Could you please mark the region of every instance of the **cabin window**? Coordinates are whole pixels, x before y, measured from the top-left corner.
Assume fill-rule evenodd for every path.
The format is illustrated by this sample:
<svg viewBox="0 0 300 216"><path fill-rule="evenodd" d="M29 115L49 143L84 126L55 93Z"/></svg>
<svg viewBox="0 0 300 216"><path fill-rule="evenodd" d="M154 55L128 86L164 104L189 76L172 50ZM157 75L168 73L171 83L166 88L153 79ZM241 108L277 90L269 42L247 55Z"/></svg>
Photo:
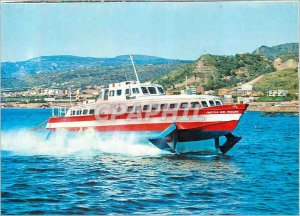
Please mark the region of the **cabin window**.
<svg viewBox="0 0 300 216"><path fill-rule="evenodd" d="M125 95L129 95L130 93L130 89L128 87L125 91Z"/></svg>
<svg viewBox="0 0 300 216"><path fill-rule="evenodd" d="M168 104L162 104L160 105L161 109L162 110L167 110Z"/></svg>
<svg viewBox="0 0 300 216"><path fill-rule="evenodd" d="M83 115L87 115L88 113L88 109L84 109L83 111Z"/></svg>
<svg viewBox="0 0 300 216"><path fill-rule="evenodd" d="M134 94L139 94L140 93L138 88L132 88L133 95Z"/></svg>
<svg viewBox="0 0 300 216"><path fill-rule="evenodd" d="M74 110L72 110L71 115L76 115L76 111Z"/></svg>
<svg viewBox="0 0 300 216"><path fill-rule="evenodd" d="M119 96L122 94L122 90L121 89L117 89L119 90L116 90L116 95Z"/></svg>
<svg viewBox="0 0 300 216"><path fill-rule="evenodd" d="M133 106L128 106L127 111L127 112L131 112L133 110Z"/></svg>
<svg viewBox="0 0 300 216"><path fill-rule="evenodd" d="M104 96L104 100L108 100L108 91L110 90L106 89L105 88Z"/></svg>
<svg viewBox="0 0 300 216"><path fill-rule="evenodd" d="M177 104L173 103L175 104L170 104L170 109L176 109L177 108Z"/></svg>
<svg viewBox="0 0 300 216"><path fill-rule="evenodd" d="M114 90L112 90L109 92L109 96L112 97L114 96Z"/></svg>
<svg viewBox="0 0 300 216"><path fill-rule="evenodd" d="M149 94L149 93L146 87L141 87L143 93L145 94Z"/></svg>
<svg viewBox="0 0 300 216"><path fill-rule="evenodd" d="M89 112L89 114L94 114L94 109L90 109Z"/></svg>
<svg viewBox="0 0 300 216"><path fill-rule="evenodd" d="M151 95L152 94L157 94L157 91L155 87L148 87L148 89Z"/></svg>
<svg viewBox="0 0 300 216"><path fill-rule="evenodd" d="M217 101L219 100L215 101L216 103L216 105L222 105L221 102L222 101Z"/></svg>
<svg viewBox="0 0 300 216"><path fill-rule="evenodd" d="M143 111L148 111L150 107L149 105L144 105L143 107Z"/></svg>
<svg viewBox="0 0 300 216"><path fill-rule="evenodd" d="M210 106L215 106L215 105L214 101L210 100L209 102Z"/></svg>
<svg viewBox="0 0 300 216"><path fill-rule="evenodd" d="M187 108L188 108L188 103L186 102L182 103L181 102L180 108L184 109Z"/></svg>
<svg viewBox="0 0 300 216"><path fill-rule="evenodd" d="M76 115L81 115L81 110L77 110L76 113Z"/></svg>
<svg viewBox="0 0 300 216"><path fill-rule="evenodd" d="M199 102L191 102L191 107L194 108L199 108L200 106Z"/></svg>
<svg viewBox="0 0 300 216"><path fill-rule="evenodd" d="M151 110L153 111L158 110L158 104L153 104Z"/></svg>
<svg viewBox="0 0 300 216"><path fill-rule="evenodd" d="M99 98L102 99L103 95L103 94L102 90L99 94Z"/></svg>
<svg viewBox="0 0 300 216"><path fill-rule="evenodd" d="M204 107L208 107L208 105L206 101L201 101L202 106Z"/></svg>
<svg viewBox="0 0 300 216"><path fill-rule="evenodd" d="M157 88L159 92L159 93L164 94L165 93L163 88L161 87L157 87Z"/></svg>
<svg viewBox="0 0 300 216"><path fill-rule="evenodd" d="M141 106L135 106L135 112L140 112L141 110Z"/></svg>

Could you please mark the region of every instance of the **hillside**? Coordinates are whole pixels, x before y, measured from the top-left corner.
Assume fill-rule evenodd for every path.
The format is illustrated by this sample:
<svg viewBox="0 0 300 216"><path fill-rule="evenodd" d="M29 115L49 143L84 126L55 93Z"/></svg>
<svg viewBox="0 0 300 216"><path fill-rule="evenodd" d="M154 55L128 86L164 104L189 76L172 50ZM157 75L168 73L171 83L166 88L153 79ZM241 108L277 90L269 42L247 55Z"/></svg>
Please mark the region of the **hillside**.
<svg viewBox="0 0 300 216"><path fill-rule="evenodd" d="M41 86L45 88L49 87L54 86L65 88L70 87L76 87L74 88L84 87L88 85L107 85L110 83L116 82L123 81L127 79L136 79L133 71L132 66L122 66L118 67L112 66L103 66L101 67L85 68L81 68L63 71L58 71L50 73L48 72L43 72L36 74L31 75L21 76L17 78L2 78L2 88L8 88L17 89L27 87L32 87ZM187 63L165 63L163 64L158 64L136 65L137 70L141 81L150 80L164 75L173 70L182 66Z"/></svg>
<svg viewBox="0 0 300 216"><path fill-rule="evenodd" d="M203 55L199 59L194 62L188 64L181 68L177 69L155 81L161 84L168 88L182 89L185 85L185 81L186 75L188 78L188 85L202 85L206 89L217 89L227 87L232 87L242 82L247 82L251 80L260 75L271 72L275 70L272 64L272 61L270 61L264 57L254 54L247 53L245 54L238 54L234 56Z"/></svg>
<svg viewBox="0 0 300 216"><path fill-rule="evenodd" d="M289 90L289 94L294 94L298 92L299 87L298 72L296 68L289 68L291 69L287 69L266 74L259 80L254 84L254 88L258 91L265 92L265 93L269 90L280 90L278 89L285 90Z"/></svg>
<svg viewBox="0 0 300 216"><path fill-rule="evenodd" d="M275 60L277 58L281 58L283 62L287 61L289 59L295 59L297 62L298 60L299 44L297 43L287 43L279 45L270 47L266 46L262 46L257 49L254 52L253 50L253 54L256 54L264 56L271 60Z"/></svg>
<svg viewBox="0 0 300 216"><path fill-rule="evenodd" d="M14 62L3 62L1 65L1 72L2 78L16 78L43 73L53 73L82 69L86 70L91 69L102 67L116 67L127 66L131 65L131 63L128 55L123 55L112 58L100 58L84 57L65 55L60 55L56 56L43 56L31 59L26 61ZM169 59L151 56L141 55L134 55L134 60L136 65L172 64L185 63L189 61L175 59Z"/></svg>
<svg viewBox="0 0 300 216"><path fill-rule="evenodd" d="M174 59L169 59L151 56L141 55L134 55L134 59L141 81L151 81L161 84L169 89L180 90L185 88L186 82L186 76L188 85L193 86L202 86L207 90L216 90L222 88L231 88L254 80L262 75L271 73L277 70L282 71L285 75L292 68L297 68L298 64L298 43L287 43L271 47L261 46L252 53L238 54L231 56L213 55L209 54L203 55L195 61L190 61ZM38 86L46 88L53 86L60 88L73 87L77 88L89 85L106 85L109 83L121 81L128 79L135 79L130 60L128 55L123 55L112 58L98 58L71 56L59 55L61 56L44 56L21 62L6 62L2 63L1 73L2 77L2 88L7 88L18 89L24 87L34 87ZM267 80L262 79L261 82L272 82L272 78ZM280 77L272 77L276 80ZM260 88L264 91L265 87ZM266 84L260 84L267 87ZM288 81L289 77L285 76Z"/></svg>

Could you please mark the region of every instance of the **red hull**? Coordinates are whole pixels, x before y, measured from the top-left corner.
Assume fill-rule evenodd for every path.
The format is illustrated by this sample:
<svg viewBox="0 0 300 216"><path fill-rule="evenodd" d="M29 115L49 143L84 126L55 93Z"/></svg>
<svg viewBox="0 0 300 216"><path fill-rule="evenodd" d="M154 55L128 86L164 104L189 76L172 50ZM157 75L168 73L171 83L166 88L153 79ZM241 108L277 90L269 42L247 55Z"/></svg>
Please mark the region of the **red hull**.
<svg viewBox="0 0 300 216"><path fill-rule="evenodd" d="M94 115L62 117L53 117L48 120L47 129L54 131L61 129L72 131L78 131L92 129L96 131L164 131L173 121L165 121L151 122L151 120L161 118L164 116L172 116L172 114L167 115L162 112L157 113L154 115L149 115L146 111L138 114L128 113L120 115L114 116L110 114L100 115L101 119L108 119L99 124L99 117ZM199 121L180 120L183 116L191 117L195 114L195 110L187 110L189 111L179 110L176 115L176 124L179 130L198 129L209 131L232 131L238 123L240 117L245 111L248 105L244 104L237 104L235 105L226 105L204 108L197 110L197 116L204 119ZM130 120L125 120L129 118L130 116Z"/></svg>

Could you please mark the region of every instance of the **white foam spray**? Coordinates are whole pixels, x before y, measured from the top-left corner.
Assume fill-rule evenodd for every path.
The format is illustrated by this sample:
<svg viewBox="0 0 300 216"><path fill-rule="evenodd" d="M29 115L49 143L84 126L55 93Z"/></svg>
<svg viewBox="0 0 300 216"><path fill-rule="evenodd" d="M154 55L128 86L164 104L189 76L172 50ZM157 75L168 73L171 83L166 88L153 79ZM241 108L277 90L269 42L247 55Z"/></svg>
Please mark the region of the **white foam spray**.
<svg viewBox="0 0 300 216"><path fill-rule="evenodd" d="M66 132L52 132L47 140L47 132L42 132L23 130L14 130L12 131L1 131L1 150L9 151L15 154L26 155L46 155L63 156L73 154L82 154L86 155L88 154L111 153L135 156L156 155L164 153L149 143L145 134L131 133L125 132L101 133L93 131L78 132L74 133Z"/></svg>

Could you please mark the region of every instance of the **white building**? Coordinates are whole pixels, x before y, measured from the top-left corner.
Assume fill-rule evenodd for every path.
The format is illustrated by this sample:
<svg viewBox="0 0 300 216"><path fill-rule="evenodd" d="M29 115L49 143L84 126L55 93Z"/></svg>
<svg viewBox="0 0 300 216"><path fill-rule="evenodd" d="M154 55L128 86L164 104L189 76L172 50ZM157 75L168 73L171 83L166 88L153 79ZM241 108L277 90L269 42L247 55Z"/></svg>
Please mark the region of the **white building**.
<svg viewBox="0 0 300 216"><path fill-rule="evenodd" d="M240 86L237 88L237 93L241 95L251 95L253 90L253 85L249 84L245 84Z"/></svg>
<svg viewBox="0 0 300 216"><path fill-rule="evenodd" d="M279 96L283 96L284 97L288 95L288 90L269 90L268 92L268 96L273 96L271 97Z"/></svg>
<svg viewBox="0 0 300 216"><path fill-rule="evenodd" d="M254 101L254 97L238 97L237 100L239 104L245 104L248 103L246 104L253 102Z"/></svg>
<svg viewBox="0 0 300 216"><path fill-rule="evenodd" d="M207 90L209 91L205 91L204 94L209 95L214 95L215 93L215 91L211 90Z"/></svg>
<svg viewBox="0 0 300 216"><path fill-rule="evenodd" d="M197 88L195 87L188 87L187 89L181 90L181 94L192 95L196 95L197 93Z"/></svg>
<svg viewBox="0 0 300 216"><path fill-rule="evenodd" d="M222 98L223 103L226 104L232 104L234 102L232 96L233 95L224 95Z"/></svg>

